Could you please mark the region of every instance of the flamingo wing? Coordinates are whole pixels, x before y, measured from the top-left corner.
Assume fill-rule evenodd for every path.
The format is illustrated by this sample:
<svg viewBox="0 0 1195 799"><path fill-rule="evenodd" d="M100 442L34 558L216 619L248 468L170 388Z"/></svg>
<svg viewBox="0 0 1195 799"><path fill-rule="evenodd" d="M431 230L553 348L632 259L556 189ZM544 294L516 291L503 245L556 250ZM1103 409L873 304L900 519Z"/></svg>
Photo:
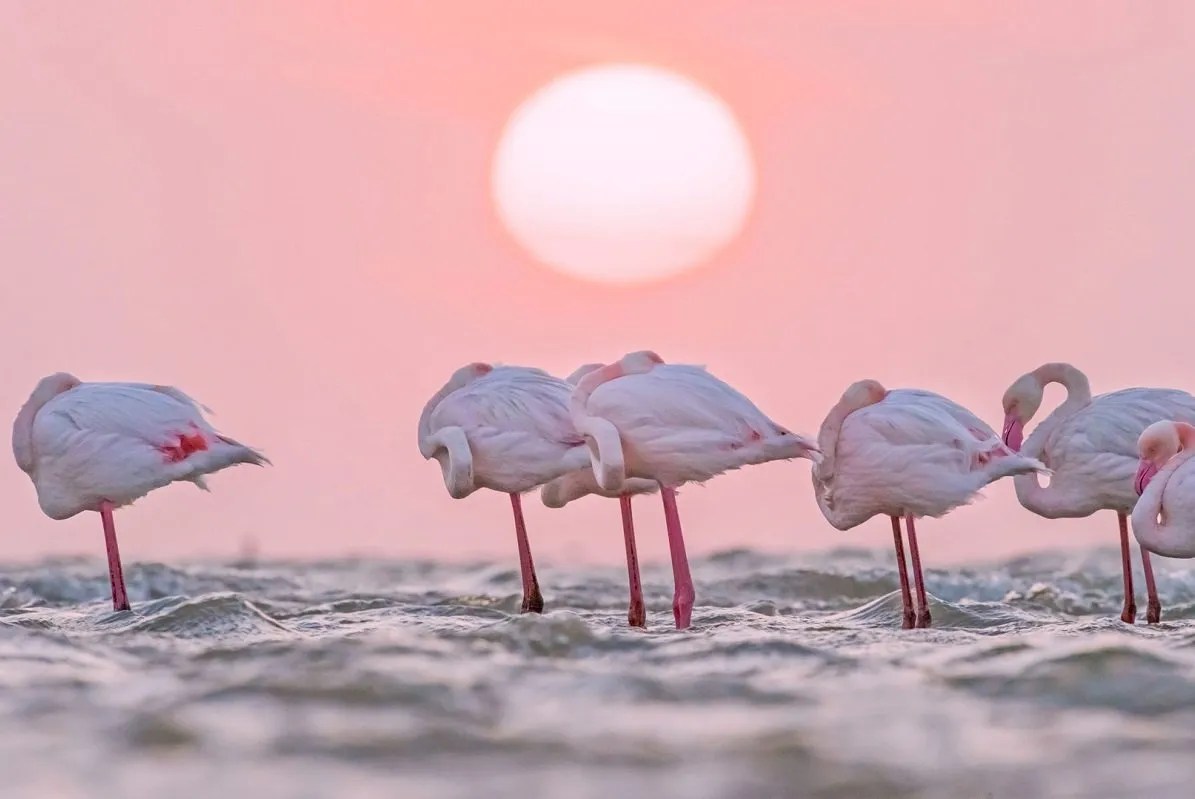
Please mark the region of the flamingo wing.
<svg viewBox="0 0 1195 799"><path fill-rule="evenodd" d="M591 413L611 419L624 430L642 426L665 427L677 430L705 430L722 431L738 438L753 430L763 434L772 434L779 428L743 394L699 366L679 364L662 364L648 372L623 376L602 384L591 395L588 407Z"/></svg>
<svg viewBox="0 0 1195 799"><path fill-rule="evenodd" d="M455 391L441 401L432 414L432 429L456 425L464 430L529 434L545 441L579 446L583 441L574 431L567 404L571 386L540 370L520 367L498 367L488 374Z"/></svg>
<svg viewBox="0 0 1195 799"><path fill-rule="evenodd" d="M848 416L843 428L865 429L878 439L893 446L916 446L934 444L956 445L976 442L976 437L969 429L944 407L938 395L918 390L897 389L890 391L883 401L857 410Z"/></svg>
<svg viewBox="0 0 1195 799"><path fill-rule="evenodd" d="M174 452L185 456L187 449L207 449L207 438L218 438L217 433L205 419L194 401L179 392L142 384L118 383L88 383L59 395L39 410L34 426L34 438L37 451L42 455L74 447L80 438L106 442L151 447L168 455Z"/></svg>
<svg viewBox="0 0 1195 799"><path fill-rule="evenodd" d="M941 395L917 389L891 390L883 401L851 413L844 425L844 431L850 429L852 435L894 447L938 447L940 456L952 461L951 451L959 453L958 468L963 471L980 471L995 459L1014 456L992 429L968 410Z"/></svg>

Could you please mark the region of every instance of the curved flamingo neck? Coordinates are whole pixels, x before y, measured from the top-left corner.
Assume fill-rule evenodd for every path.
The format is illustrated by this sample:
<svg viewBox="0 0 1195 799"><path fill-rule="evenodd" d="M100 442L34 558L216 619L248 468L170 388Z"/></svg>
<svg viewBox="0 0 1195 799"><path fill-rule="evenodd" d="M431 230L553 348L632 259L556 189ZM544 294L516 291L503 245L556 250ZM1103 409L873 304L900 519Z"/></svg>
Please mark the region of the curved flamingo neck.
<svg viewBox="0 0 1195 799"><path fill-rule="evenodd" d="M626 462L619 431L609 420L591 414L587 406L591 395L600 385L628 374L641 374L649 372L664 362L654 353L645 351L626 355L617 362L594 369L581 378L570 397L569 404L570 414L577 432L584 437L595 479L599 487L607 491L622 491L626 480Z"/></svg>
<svg viewBox="0 0 1195 799"><path fill-rule="evenodd" d="M882 401L887 392L878 397L869 397L865 400L851 397L849 390L828 413L819 430L817 439L818 445L822 452L821 462L815 465L816 472L827 477L834 473L837 445L841 431L846 419L851 413Z"/></svg>
<svg viewBox="0 0 1195 799"><path fill-rule="evenodd" d="M1061 384L1067 391L1067 398L1037 425L1021 449L1021 453L1027 457L1040 458L1050 431L1091 402L1092 397L1089 379L1078 369L1066 363L1047 363L1031 372L1043 391L1046 385L1053 383ZM1013 476L1014 489L1021 504L1025 507L1049 518L1056 518L1060 513L1075 514L1074 500L1059 493L1052 483L1049 487L1042 487L1038 473L1032 472ZM1088 512L1094 512L1097 508L1093 508Z"/></svg>
<svg viewBox="0 0 1195 799"><path fill-rule="evenodd" d="M1091 402L1092 396L1089 380L1084 373L1070 364L1062 363L1047 363L1032 372L1042 389L1051 383L1061 384L1067 390L1067 397L1058 409L1085 406Z"/></svg>
<svg viewBox="0 0 1195 799"><path fill-rule="evenodd" d="M481 364L476 364L472 367L485 366L487 371L479 373L476 371L469 373L470 367L465 367L453 374L449 381L431 397L425 405L421 413L418 424L418 435L420 451L425 458L430 458L434 456L437 447L429 442L432 436L431 423L431 417L437 407L444 399L457 390L469 384L481 374L488 373L490 366Z"/></svg>
<svg viewBox="0 0 1195 799"><path fill-rule="evenodd" d="M15 459L19 467L27 474L32 474L36 463L36 452L33 441L33 426L37 413L53 398L79 385L81 381L62 372L42 379L38 384L18 413L13 424L12 446Z"/></svg>
<svg viewBox="0 0 1195 799"><path fill-rule="evenodd" d="M633 374L645 374L664 362L654 353L646 352L627 354L617 362L591 369L580 378L570 398L570 409L574 415L588 415L586 410L590 396L600 385L623 376Z"/></svg>
<svg viewBox="0 0 1195 799"><path fill-rule="evenodd" d="M1189 447L1187 442L1195 445L1195 429L1188 425L1183 425L1188 429L1179 433L1180 441L1184 441L1184 449L1171 458L1145 489L1132 512L1132 522L1134 533L1144 548L1164 557L1187 558L1195 557L1195 519L1176 519L1164 508L1164 494L1168 484L1178 469L1195 456L1195 446Z"/></svg>

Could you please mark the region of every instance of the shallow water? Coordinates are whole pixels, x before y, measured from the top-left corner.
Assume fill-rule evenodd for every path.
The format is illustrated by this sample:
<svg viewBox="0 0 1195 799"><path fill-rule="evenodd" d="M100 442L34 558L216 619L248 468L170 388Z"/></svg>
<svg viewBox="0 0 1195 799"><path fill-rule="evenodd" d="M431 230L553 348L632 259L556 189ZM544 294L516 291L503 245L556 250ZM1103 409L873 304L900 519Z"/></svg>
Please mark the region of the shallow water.
<svg viewBox="0 0 1195 799"><path fill-rule="evenodd" d="M98 561L66 560L0 568L0 758L4 797L338 797L460 797L852 797L1187 797L1195 772L1195 574L1184 562L1156 559L1165 623L1154 628L1121 625L1118 553L1044 554L999 563L927 572L935 628L901 632L895 568L886 553L847 551L792 558L738 551L693 562L698 598L693 631L671 631L671 575L661 566L645 571L650 632L625 628L625 580L622 570L541 568L548 614L517 616L517 571L503 565L360 561L170 566L138 563L127 569L134 613L108 611L106 573Z"/></svg>

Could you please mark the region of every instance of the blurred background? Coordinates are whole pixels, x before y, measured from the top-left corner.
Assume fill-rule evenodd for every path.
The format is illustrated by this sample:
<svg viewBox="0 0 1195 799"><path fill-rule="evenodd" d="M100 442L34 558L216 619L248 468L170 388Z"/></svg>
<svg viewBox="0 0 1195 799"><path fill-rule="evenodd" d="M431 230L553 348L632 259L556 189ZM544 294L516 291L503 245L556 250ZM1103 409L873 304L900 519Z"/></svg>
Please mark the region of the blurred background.
<svg viewBox="0 0 1195 799"><path fill-rule="evenodd" d="M6 280L0 295L0 410L14 415L38 378L51 372L178 385L214 409L220 429L266 451L276 466L216 475L210 497L184 485L157 492L121 514L122 545L128 560L235 555L251 542L261 556L389 555L511 559L515 550L505 498L485 491L455 502L416 447L415 424L424 402L458 366L475 359L538 366L563 376L580 364L650 347L668 360L706 364L787 427L812 434L847 383L863 377L943 392L998 426L1002 391L1017 376L1047 360L1069 360L1087 372L1097 393L1136 384L1195 388L1195 370L1186 354L1195 231L1188 218L1195 178L1195 8L1181 3L1120 3L638 2L593 3L352 2L0 4L0 256ZM813 501L805 461L752 468L682 492L681 506L691 553L743 546L778 551L889 543L883 519L842 535L825 524ZM993 485L982 503L923 526L925 555L934 565L1036 549L1113 543L1112 517L1051 523L1020 510L1009 484ZM0 473L5 559L100 550L100 525L89 514L56 524L40 514L30 482L11 462ZM616 504L592 498L555 512L528 501L528 525L539 560L621 560ZM641 500L641 555L658 560L666 552L657 500Z"/></svg>

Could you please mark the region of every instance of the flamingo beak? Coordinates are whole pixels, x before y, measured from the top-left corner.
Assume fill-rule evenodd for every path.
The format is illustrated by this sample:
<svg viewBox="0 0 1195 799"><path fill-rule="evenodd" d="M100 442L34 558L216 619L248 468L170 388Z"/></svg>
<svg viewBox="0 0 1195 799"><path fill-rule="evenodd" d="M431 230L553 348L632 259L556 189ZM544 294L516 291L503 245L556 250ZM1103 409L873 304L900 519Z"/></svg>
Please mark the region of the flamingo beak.
<svg viewBox="0 0 1195 799"><path fill-rule="evenodd" d="M1141 459L1134 481L1134 488L1137 494L1141 495L1150 482L1157 473L1158 469L1154 463L1148 460Z"/></svg>
<svg viewBox="0 0 1195 799"><path fill-rule="evenodd" d="M1014 452L1020 452L1023 443L1024 424L1018 417L1012 414L1008 414L1005 419L1002 437L1004 444Z"/></svg>
<svg viewBox="0 0 1195 799"><path fill-rule="evenodd" d="M804 450L803 455L815 464L820 464L823 459L823 454L821 448L813 441L799 436L800 446Z"/></svg>

